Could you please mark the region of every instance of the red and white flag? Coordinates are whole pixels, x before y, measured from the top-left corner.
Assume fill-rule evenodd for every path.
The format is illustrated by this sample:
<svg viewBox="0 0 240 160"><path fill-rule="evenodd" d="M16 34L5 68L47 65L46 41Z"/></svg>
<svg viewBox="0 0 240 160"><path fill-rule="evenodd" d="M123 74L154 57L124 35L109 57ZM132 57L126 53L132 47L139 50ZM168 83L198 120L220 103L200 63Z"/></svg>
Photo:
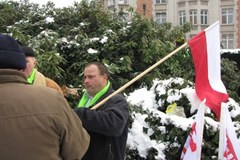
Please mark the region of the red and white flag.
<svg viewBox="0 0 240 160"><path fill-rule="evenodd" d="M219 158L217 159L226 160L240 160L240 147L238 139L237 139L233 123L231 119L230 112L229 114L228 108L225 103L222 103L221 115L220 122L220 127L219 146Z"/></svg>
<svg viewBox="0 0 240 160"><path fill-rule="evenodd" d="M196 115L194 123L192 125L192 129L189 136L188 137L183 148L181 156L181 160L200 160L201 158L201 154L202 142L203 134L204 116L204 107L205 99L201 104Z"/></svg>
<svg viewBox="0 0 240 160"><path fill-rule="evenodd" d="M188 43L190 47L194 63L195 69L195 88L198 98L202 101L206 98L206 104L210 109L214 111L218 119L220 116L221 102L226 102L229 96L228 95L225 87L221 80L220 59L220 30L219 21L218 21L207 28L203 31L198 34L191 39L190 39Z"/></svg>

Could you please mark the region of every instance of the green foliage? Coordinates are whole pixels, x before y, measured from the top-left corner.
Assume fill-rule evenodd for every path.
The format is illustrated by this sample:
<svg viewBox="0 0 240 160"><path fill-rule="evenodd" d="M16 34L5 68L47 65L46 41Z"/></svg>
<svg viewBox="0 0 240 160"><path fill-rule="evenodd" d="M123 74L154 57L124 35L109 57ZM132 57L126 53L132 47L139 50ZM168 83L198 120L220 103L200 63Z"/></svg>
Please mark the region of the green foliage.
<svg viewBox="0 0 240 160"><path fill-rule="evenodd" d="M131 21L124 20L124 14L120 12L113 15L106 11L97 1L89 1L84 0L70 7L56 8L52 2L40 7L38 4L31 3L27 0L20 3L12 1L0 2L0 32L12 34L20 43L33 47L36 52L39 59L38 67L40 71L57 81L58 83L77 87L82 85L82 72L85 64L90 61L97 60L104 62L109 67L114 88L119 88L161 59L185 42L184 36L191 28L191 24L185 24L181 26L174 26L170 23L166 23L159 25L154 22L134 13ZM185 48L157 67L133 84L127 88L125 92L129 92L144 85L150 86L155 78L166 79L173 77L180 77L194 82L194 68L192 58L188 48ZM231 97L239 101L239 69L233 67L230 62L222 61L222 68L223 81ZM89 51L89 49L96 51L95 53Z"/></svg>
<svg viewBox="0 0 240 160"><path fill-rule="evenodd" d="M127 151L126 160L134 160L132 159L137 160L143 160L145 159L141 157L140 158L139 153L137 149L131 149L128 147L127 146Z"/></svg>
<svg viewBox="0 0 240 160"><path fill-rule="evenodd" d="M221 65L222 63L222 67L223 66L221 71L222 77L223 82L230 96L231 97L235 100L239 102L240 102L240 83L239 85L240 79L240 71L237 67L235 62L233 61L227 60L229 59L222 58Z"/></svg>
<svg viewBox="0 0 240 160"><path fill-rule="evenodd" d="M37 67L40 68L44 68L44 70L43 74L48 77L58 79L58 82L61 79L64 72L64 70L58 66L62 63L65 62L66 62L60 55L59 57L59 53L55 53L54 51L45 52L44 50L44 54L39 54L42 56L39 56L38 61ZM53 76L55 77L52 77Z"/></svg>
<svg viewBox="0 0 240 160"><path fill-rule="evenodd" d="M176 40L184 36L184 34L190 30L190 25L186 25L179 27L174 27L170 24L159 25L135 13L130 22L125 21L122 13L113 15L108 12L98 3L94 1L89 2L84 0L79 3L75 3L73 7L55 8L53 2L41 7L37 4L29 3L27 0L22 3L14 2L2 2L0 13L3 26L0 29L1 33L10 33L22 43L30 46L34 48L38 54L39 62L39 70L62 84L70 85L77 87L82 84L82 72L85 64L90 61L97 60L104 62L109 68L114 88L118 88L126 83L155 63L176 48ZM185 72L173 69L180 65L180 58L182 54L188 55L185 51L181 51L180 55L175 59L179 59L179 63L173 59L161 69L157 68L138 81L133 84L126 92L133 90L142 85L150 85L154 78L180 74L187 75ZM91 53L88 49L93 49L97 53ZM53 60L48 56L57 58ZM186 59L190 59L189 55Z"/></svg>
<svg viewBox="0 0 240 160"><path fill-rule="evenodd" d="M195 70L194 72L194 67L191 54L189 51L190 50L186 48L184 51L184 49L180 51L175 55L172 57L162 65L159 68L160 71L161 69L161 78L165 78L167 79L171 77L181 77L188 80L193 82L194 80Z"/></svg>

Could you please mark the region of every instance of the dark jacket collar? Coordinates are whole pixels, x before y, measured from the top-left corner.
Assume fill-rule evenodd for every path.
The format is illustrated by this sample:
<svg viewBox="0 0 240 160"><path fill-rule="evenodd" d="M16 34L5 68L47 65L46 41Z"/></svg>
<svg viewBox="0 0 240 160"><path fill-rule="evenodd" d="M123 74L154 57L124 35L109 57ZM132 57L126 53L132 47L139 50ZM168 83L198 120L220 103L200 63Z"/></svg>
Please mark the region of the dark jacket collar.
<svg viewBox="0 0 240 160"><path fill-rule="evenodd" d="M12 69L0 69L0 83L21 83L28 84L26 76L20 71Z"/></svg>

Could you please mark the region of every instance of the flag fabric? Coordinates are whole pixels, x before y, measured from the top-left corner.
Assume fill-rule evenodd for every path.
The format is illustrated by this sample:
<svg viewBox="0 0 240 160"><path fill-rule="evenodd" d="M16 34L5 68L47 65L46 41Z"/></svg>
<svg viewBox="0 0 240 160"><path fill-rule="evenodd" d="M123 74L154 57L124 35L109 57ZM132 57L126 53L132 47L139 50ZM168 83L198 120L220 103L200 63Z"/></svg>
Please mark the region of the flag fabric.
<svg viewBox="0 0 240 160"><path fill-rule="evenodd" d="M213 110L218 119L220 116L221 102L226 102L229 96L228 95L225 87L221 80L220 59L220 31L219 20L212 25L207 28L203 31L198 34L188 41L192 55L194 63L195 69L195 87L196 93L198 97L201 101L206 98L206 106Z"/></svg>
<svg viewBox="0 0 240 160"><path fill-rule="evenodd" d="M201 158L201 154L202 142L203 134L204 116L204 107L205 99L200 105L200 106L196 115L195 120L192 125L192 129L189 136L188 137L183 148L181 156L181 160L200 160Z"/></svg>
<svg viewBox="0 0 240 160"><path fill-rule="evenodd" d="M236 136L233 123L231 119L230 112L229 114L228 108L225 103L222 103L221 111L220 126L219 146L219 155L218 153L219 158L217 159L226 160L240 160L240 147L239 142Z"/></svg>

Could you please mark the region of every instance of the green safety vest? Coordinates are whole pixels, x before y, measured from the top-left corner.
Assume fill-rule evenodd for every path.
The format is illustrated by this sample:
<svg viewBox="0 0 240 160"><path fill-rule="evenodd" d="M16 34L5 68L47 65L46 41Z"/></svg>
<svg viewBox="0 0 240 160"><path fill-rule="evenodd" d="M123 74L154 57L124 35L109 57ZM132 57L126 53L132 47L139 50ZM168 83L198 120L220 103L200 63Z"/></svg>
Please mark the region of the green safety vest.
<svg viewBox="0 0 240 160"><path fill-rule="evenodd" d="M98 101L100 97L106 93L110 86L110 82L108 81L107 85L101 90L90 100L89 98L90 98L86 91L84 93L78 105L78 107L85 107L87 108L91 106L95 103L96 103L97 99ZM89 99L90 101L88 104Z"/></svg>
<svg viewBox="0 0 240 160"><path fill-rule="evenodd" d="M27 78L28 83L33 84L37 71L38 70L34 68L30 76L30 77Z"/></svg>

